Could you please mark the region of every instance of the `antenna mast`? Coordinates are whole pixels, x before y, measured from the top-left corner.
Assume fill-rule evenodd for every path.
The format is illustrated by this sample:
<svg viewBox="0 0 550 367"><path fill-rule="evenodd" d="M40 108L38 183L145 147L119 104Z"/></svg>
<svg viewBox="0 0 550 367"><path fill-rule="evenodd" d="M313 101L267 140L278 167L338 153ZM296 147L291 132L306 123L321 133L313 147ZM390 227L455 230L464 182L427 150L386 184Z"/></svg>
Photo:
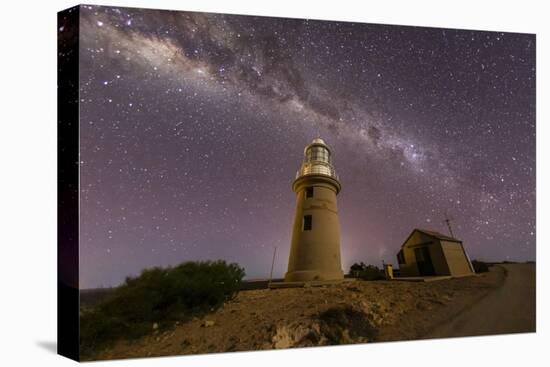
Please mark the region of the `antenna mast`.
<svg viewBox="0 0 550 367"><path fill-rule="evenodd" d="M456 238L454 236L450 222L455 219L451 218L449 218L448 214L447 216L447 212L445 212L445 219L443 221L447 226L450 234L452 238Z"/></svg>

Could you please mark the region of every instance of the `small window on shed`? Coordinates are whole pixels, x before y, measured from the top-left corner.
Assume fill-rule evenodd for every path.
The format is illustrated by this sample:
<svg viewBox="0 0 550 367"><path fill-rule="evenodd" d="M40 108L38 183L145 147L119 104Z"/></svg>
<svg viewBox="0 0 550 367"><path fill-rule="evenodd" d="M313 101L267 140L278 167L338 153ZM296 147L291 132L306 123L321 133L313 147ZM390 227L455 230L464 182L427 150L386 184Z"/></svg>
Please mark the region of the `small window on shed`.
<svg viewBox="0 0 550 367"><path fill-rule="evenodd" d="M305 215L303 219L303 229L304 231L308 231L312 230L312 215Z"/></svg>
<svg viewBox="0 0 550 367"><path fill-rule="evenodd" d="M306 198L312 198L313 196L314 188L312 187L307 187L305 191L306 193Z"/></svg>

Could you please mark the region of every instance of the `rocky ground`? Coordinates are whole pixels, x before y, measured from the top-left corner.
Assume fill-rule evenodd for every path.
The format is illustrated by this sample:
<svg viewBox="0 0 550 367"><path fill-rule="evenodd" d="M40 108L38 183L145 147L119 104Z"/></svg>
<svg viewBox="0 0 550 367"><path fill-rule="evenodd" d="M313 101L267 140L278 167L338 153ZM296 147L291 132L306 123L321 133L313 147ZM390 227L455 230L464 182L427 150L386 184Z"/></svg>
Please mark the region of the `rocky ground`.
<svg viewBox="0 0 550 367"><path fill-rule="evenodd" d="M167 330L159 330L156 325L152 325L150 334L136 341L119 341L109 348L101 351L88 359L111 359L136 357L210 353L270 349L414 339L426 337L436 327L452 319L502 284L506 276L506 269L500 266L492 266L491 272L471 277L443 280L431 282L379 281L356 281L335 285L318 287L243 291L233 301L226 303L223 307L201 319L197 319L184 323L176 323Z"/></svg>

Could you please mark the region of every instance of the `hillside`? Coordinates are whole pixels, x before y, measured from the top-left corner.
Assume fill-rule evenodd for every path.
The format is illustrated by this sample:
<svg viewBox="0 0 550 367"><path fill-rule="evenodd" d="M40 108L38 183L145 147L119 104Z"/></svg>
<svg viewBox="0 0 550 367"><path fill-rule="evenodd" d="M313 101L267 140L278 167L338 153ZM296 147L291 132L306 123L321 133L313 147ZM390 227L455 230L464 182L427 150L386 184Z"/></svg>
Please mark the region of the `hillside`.
<svg viewBox="0 0 550 367"><path fill-rule="evenodd" d="M110 347L87 358L94 359L112 359L133 357L212 353L338 344L359 343L415 339L430 337L430 332L447 323L476 303L505 282L507 271L504 266L493 266L490 272L472 277L443 280L434 282L376 281L357 281L321 287L297 288L271 290L265 289L240 292L236 299L227 303L223 307L201 319L196 318L186 323L177 322L167 330L160 331L152 325L150 334L138 340L132 341L120 340ZM531 267L535 265L507 265Z"/></svg>

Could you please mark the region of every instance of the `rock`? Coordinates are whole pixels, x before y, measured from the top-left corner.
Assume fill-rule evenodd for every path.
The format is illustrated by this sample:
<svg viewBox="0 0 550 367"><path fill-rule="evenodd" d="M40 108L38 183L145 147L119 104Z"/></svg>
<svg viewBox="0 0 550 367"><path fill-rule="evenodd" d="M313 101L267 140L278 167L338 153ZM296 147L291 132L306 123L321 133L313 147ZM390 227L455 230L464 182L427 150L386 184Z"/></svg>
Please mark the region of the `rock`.
<svg viewBox="0 0 550 367"><path fill-rule="evenodd" d="M429 301L430 302L434 304L444 305L442 304L446 303L442 300L435 298L430 298Z"/></svg>
<svg viewBox="0 0 550 367"><path fill-rule="evenodd" d="M215 325L215 321L211 320L204 320L202 324L200 325L203 327L211 327Z"/></svg>
<svg viewBox="0 0 550 367"><path fill-rule="evenodd" d="M449 302L450 301L453 299L451 296L447 295L443 295L441 298L445 301Z"/></svg>
<svg viewBox="0 0 550 367"><path fill-rule="evenodd" d="M153 323L152 328L153 330L157 330L159 326L158 323L154 322L156 323Z"/></svg>
<svg viewBox="0 0 550 367"><path fill-rule="evenodd" d="M320 327L318 323L307 324L307 325L297 322L289 324L277 326L274 334L272 338L272 347L276 349L283 349L301 346L307 346L322 345L326 344L326 338L320 333Z"/></svg>

